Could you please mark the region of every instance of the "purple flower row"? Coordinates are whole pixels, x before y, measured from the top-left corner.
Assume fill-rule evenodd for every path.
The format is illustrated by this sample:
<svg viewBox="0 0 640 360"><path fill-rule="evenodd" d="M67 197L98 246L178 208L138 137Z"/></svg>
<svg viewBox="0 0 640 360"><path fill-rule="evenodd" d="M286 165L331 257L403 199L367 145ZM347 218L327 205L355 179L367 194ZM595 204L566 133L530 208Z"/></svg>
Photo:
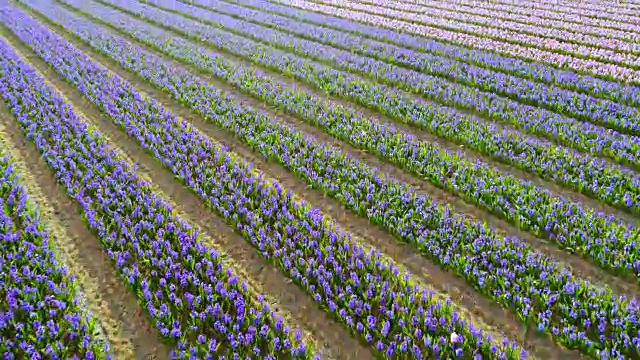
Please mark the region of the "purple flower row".
<svg viewBox="0 0 640 360"><path fill-rule="evenodd" d="M640 162L636 155L640 149L640 139L619 134L544 110L496 96L496 92L532 105L545 105L553 110L633 134L640 134L640 110L604 100L488 70L438 56L430 56L379 42L373 42L348 34L303 23L287 18L220 2L205 7L233 16L233 18L171 0L145 0L155 6L184 14L248 37L293 51L298 54L326 62L344 69L364 74L379 81L402 87L448 105L479 112L490 119L509 122L530 132L557 139L561 142L582 150L605 154L628 164L631 158ZM467 85L478 87L484 91L452 83L438 77L423 75L424 72L452 79ZM377 61L353 54L354 50L383 61ZM422 73L390 65L386 61L415 69ZM313 40L301 40L280 30ZM209 1L193 0L197 5L210 4ZM265 29L262 24L279 30ZM625 156L624 147L632 154Z"/></svg>
<svg viewBox="0 0 640 360"><path fill-rule="evenodd" d="M331 94L352 99L398 120L423 128L440 136L465 145L480 152L575 189L586 194L596 197L606 203L634 212L640 211L640 180L637 174L595 158L547 142L525 137L519 133L501 129L493 124L481 122L474 117L456 111L450 108L415 100L413 96L398 94L387 87L366 82L360 78L257 43L251 40L221 31L175 14L143 4L120 0L117 7L127 9L145 19L155 21L180 33L238 55L246 57L255 63L271 68L311 84ZM93 8L108 12L107 7L94 2L71 0L62 1L91 13ZM127 21L113 21L120 26L134 20L116 11ZM112 5L117 1L111 0Z"/></svg>
<svg viewBox="0 0 640 360"><path fill-rule="evenodd" d="M640 44L612 38L605 38L572 31L568 31L520 23L493 17L481 16L428 6L424 6L418 13L404 10L396 5L397 1L379 0L360 0L356 3L374 7L383 12L390 10L393 14L403 17L409 14L410 18L421 22L428 18L442 18L452 21L456 21L467 26L471 24L480 27L489 28L492 33L503 31L514 35L518 38L524 37L528 40L532 39L540 41L555 41L567 48L577 48L588 49L587 54L600 49L610 50L612 54L620 53L637 55L640 51ZM533 46L539 46L535 42Z"/></svg>
<svg viewBox="0 0 640 360"><path fill-rule="evenodd" d="M595 286L575 276L569 269L561 267L553 260L533 250L525 243L514 237L503 238L483 224L451 213L450 208L437 206L430 198L345 154L281 123L223 93L190 73L169 67L166 63L149 57L123 42L121 47L102 50L121 64L166 92L210 121L232 133L266 157L276 160L314 186L340 201L355 212L382 226L399 238L412 244L423 254L461 276L483 293L516 312L521 319L535 323L540 331L549 332L560 342L593 355L601 354L620 358L634 352L640 340L636 334L640 326L636 319L638 303L613 294L610 289ZM51 13L52 7L49 3L39 8L43 15Z"/></svg>
<svg viewBox="0 0 640 360"><path fill-rule="evenodd" d="M2 95L11 108L25 134L34 142L68 192L83 208L88 225L100 238L103 245L123 278L139 298L140 303L149 313L162 336L178 347L173 356L180 358L192 356L210 359L215 355L267 358L275 359L274 355L308 358L307 349L269 308L267 302L254 299L244 283L221 264L218 253L198 243L198 233L185 222L173 215L173 209L150 190L149 185L137 177L130 165L119 158L98 133L81 120L56 92L45 84L38 74L6 46L2 54L6 71L3 72ZM29 23L18 24L22 18L2 7L2 21L13 28L24 40L45 41L49 35L28 27ZM56 50L63 52L70 50L61 47ZM7 18L9 14L19 17ZM50 52L43 56L55 55Z"/></svg>
<svg viewBox="0 0 640 360"><path fill-rule="evenodd" d="M605 268L640 277L640 254L634 239L638 231L615 219L582 207L563 198L553 198L549 192L532 184L502 173L479 161L469 161L459 154L452 153L402 132L394 127L372 121L352 109L330 101L320 99L289 87L287 83L262 74L259 70L235 67L222 56L202 46L179 37L174 37L167 31L135 19L119 16L116 10L97 6L92 9L94 17L117 26L121 23L123 31L163 53L195 66L229 83L276 108L282 109L320 127L326 132L355 146L372 152L431 182L438 187L449 189L469 202L473 202L537 235L552 239L562 246L584 254ZM128 43L123 37L106 28L79 17L63 8L56 7L48 10L49 18L108 56L125 52L130 49L144 57L146 64L154 64L163 60L145 50ZM141 71L152 71L151 65Z"/></svg>
<svg viewBox="0 0 640 360"><path fill-rule="evenodd" d="M605 38L621 40L635 43L639 42L637 38L640 32L640 26L626 25L625 30L602 26L597 23L591 24L587 21L576 21L567 16L561 20L546 16L542 13L534 14L524 14L507 10L492 10L480 7L486 5L491 6L491 3L481 3L480 6L472 6L459 3L435 2L427 1L422 5L411 3L398 2L392 6L407 11L421 12L424 6L457 12L461 13L486 17L494 17L503 20L512 21L527 25L532 25L553 30L560 30L572 33L586 34Z"/></svg>
<svg viewBox="0 0 640 360"><path fill-rule="evenodd" d="M628 104L640 104L640 92L638 86L629 86L612 81L605 80L590 76L533 62L529 62L512 57L508 57L492 52L452 45L447 43L389 29L367 25L354 21L259 0L234 0L233 3L263 12L271 13L291 18L303 22L318 25L325 29L333 29L354 34L362 38L366 38L388 43L402 48L415 50L454 59L481 67L528 79L543 82L563 88L577 91L595 96ZM209 0L198 0L198 4L209 5L217 3Z"/></svg>
<svg viewBox="0 0 640 360"><path fill-rule="evenodd" d="M113 359L109 344L98 336L94 318L83 311L79 302L79 296L73 276L64 265L58 261L49 241L49 234L43 225L35 203L30 199L10 156L6 155L6 149L0 147L0 355L6 360L21 359ZM0 97L6 101L12 101L5 94L14 73L10 60L5 54L10 51L6 43L0 38ZM19 106L30 107L28 101L21 101Z"/></svg>
<svg viewBox="0 0 640 360"><path fill-rule="evenodd" d="M427 26L381 15L372 14L341 7L336 7L322 3L299 0L273 0L276 4L286 5L296 8L334 16L367 24L421 36L456 45L489 51L512 57L538 62L556 67L612 80L636 84L640 82L640 71L629 67L588 58L582 58L562 53L501 41L497 39L474 35L462 32Z"/></svg>
<svg viewBox="0 0 640 360"><path fill-rule="evenodd" d="M90 60L59 37L49 34L45 37L22 37L64 76L82 90L89 99L167 166L211 207L215 209L265 256L271 260L308 292L320 304L384 355L410 356L414 358L454 357L520 358L520 350L507 342L502 346L495 346L489 338L462 320L449 303L440 302L428 291L409 282L394 265L377 252L365 249L315 209L295 199L290 191L266 179L248 164L223 151L207 137L173 115L152 99L145 99L123 80ZM19 32L28 30L18 29L23 26L44 33L45 28L15 9L4 7L3 13L17 22L10 27ZM43 0L29 3L47 13L54 8L51 1ZM229 121L240 115L237 108L229 107ZM219 98L218 106L232 105ZM215 103L202 103L202 108L211 108ZM276 135L263 132L264 137ZM133 51L125 56L136 56Z"/></svg>

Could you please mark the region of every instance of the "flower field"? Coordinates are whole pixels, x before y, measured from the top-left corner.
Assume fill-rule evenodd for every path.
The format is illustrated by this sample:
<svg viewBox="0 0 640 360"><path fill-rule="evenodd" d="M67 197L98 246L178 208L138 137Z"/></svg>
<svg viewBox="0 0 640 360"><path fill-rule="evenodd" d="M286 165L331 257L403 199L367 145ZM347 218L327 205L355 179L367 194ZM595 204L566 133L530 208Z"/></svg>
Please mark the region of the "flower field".
<svg viewBox="0 0 640 360"><path fill-rule="evenodd" d="M0 0L0 237L0 355L8 359L640 359L640 1L378 0Z"/></svg>

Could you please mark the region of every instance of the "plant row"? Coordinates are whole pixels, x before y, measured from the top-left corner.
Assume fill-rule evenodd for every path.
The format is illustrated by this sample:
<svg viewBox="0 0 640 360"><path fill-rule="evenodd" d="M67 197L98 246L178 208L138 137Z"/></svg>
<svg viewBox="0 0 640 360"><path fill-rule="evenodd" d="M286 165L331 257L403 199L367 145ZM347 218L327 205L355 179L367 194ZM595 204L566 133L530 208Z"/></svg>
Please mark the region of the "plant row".
<svg viewBox="0 0 640 360"><path fill-rule="evenodd" d="M225 129L266 157L278 161L314 187L319 188L358 214L364 216L415 247L419 252L465 279L479 291L504 306L512 309L522 321L535 325L541 331L550 333L557 341L572 348L577 348L592 356L601 355L620 357L632 354L639 339L637 335L640 325L633 323L639 305L623 296L614 295L607 287L596 287L514 237L502 237L484 224L453 213L449 207L438 206L433 200L413 188L361 163L337 149L320 143L315 139L239 102L211 85L203 88L191 74L141 55L138 49L132 47L127 51L122 48L109 52L111 57L160 88L216 125ZM50 0L41 0L40 12L45 16L53 10Z"/></svg>
<svg viewBox="0 0 640 360"><path fill-rule="evenodd" d="M190 188L269 259L308 292L313 299L354 332L372 345L377 352L384 357L409 356L416 358L446 357L521 358L520 349L507 341L503 346L495 346L489 337L461 319L450 303L439 301L427 290L411 283L390 261L375 251L365 249L318 211L295 199L291 191L267 179L248 164L223 151L210 139L164 109L161 104L143 96L123 80L95 63L62 39L15 9L3 8L4 15L16 21L11 27L36 51L54 66L58 72L84 92L87 98L171 170ZM51 6L49 1L38 1L33 6ZM237 115L238 109L226 108Z"/></svg>
<svg viewBox="0 0 640 360"><path fill-rule="evenodd" d="M162 11L144 4L123 2L119 6L144 10L145 19L155 21L195 40L248 58L253 62L276 70L309 83L331 94L354 99L363 104L398 120L427 130L438 135L525 170L575 189L580 192L596 197L604 202L632 212L640 212L640 184L635 173L594 158L513 132L502 129L494 125L476 121L474 117L455 112L450 109L417 101L412 97L393 93L392 89L361 80L357 77L257 43L251 40L231 34L224 35L218 30L172 13ZM61 0L91 14L100 11L100 16L118 13L98 3L73 0ZM114 21L113 23L123 26L130 22L147 31L148 27L131 17L122 17L127 19L125 23Z"/></svg>
<svg viewBox="0 0 640 360"><path fill-rule="evenodd" d="M380 27L397 30L461 46L495 52L510 57L515 57L545 64L611 80L637 84L640 83L640 71L629 67L565 54L503 41L496 39L433 27L427 26L385 16L377 15L345 8L334 7L323 3L292 0L272 0L278 4L291 6L299 9L321 13Z"/></svg>
<svg viewBox="0 0 640 360"><path fill-rule="evenodd" d="M95 17L113 24L125 24L125 32L165 54L197 67L199 71L207 72L276 108L281 109L319 127L324 131L361 149L365 149L442 188L452 191L468 202L472 202L508 220L520 228L554 241L561 246L589 257L605 269L612 269L616 272L640 276L640 255L636 242L639 231L615 219L584 208L563 198L555 198L547 191L532 184L499 172L478 161L469 161L462 155L444 150L428 142L420 140L393 127L371 120L347 107L309 95L302 91L289 88L286 82L279 81L252 69L235 67L223 57L199 45L179 37L170 37L168 32L150 25L145 27L124 17L114 17L117 11L106 8L104 12L94 12ZM49 10L47 17L107 56L132 51L139 53L147 67L121 61L122 65L143 74L156 69L154 64L163 62L157 56L132 44L112 31L75 15L64 8L55 6ZM204 93L208 87L196 77L186 78Z"/></svg>
<svg viewBox="0 0 640 360"><path fill-rule="evenodd" d="M175 346L174 358L198 357L211 359L214 355L247 358L310 358L309 348L269 308L267 303L251 294L246 285L221 263L219 254L199 243L199 233L177 216L169 204L152 192L150 185L136 175L131 165L122 160L98 133L81 120L69 105L5 44L2 53L3 71L2 96L11 108L25 135L34 142L70 196L80 204L87 224L99 237L103 246L125 282L138 297L141 305L148 313L161 336ZM12 21L24 18L7 19L8 14L19 16L2 7L2 21L13 28L25 40L46 41L49 35L28 27L29 21L20 26ZM63 336L72 339L79 332L48 322L37 326L38 333L46 337L47 331L68 330ZM37 299L51 303L46 307L64 307L53 299ZM117 89L104 89L117 91L102 96L120 97ZM86 336L78 340L89 346ZM67 321L80 321L71 317ZM58 48L63 52L70 49Z"/></svg>
<svg viewBox="0 0 640 360"><path fill-rule="evenodd" d="M632 134L640 134L640 110L613 102L592 97L473 66L438 56L430 56L384 43L368 41L358 37L333 30L320 28L283 17L255 11L232 4L219 3L207 7L223 14L215 13L182 3L168 0L145 0L146 3L179 13L250 38L312 58L349 71L353 71L390 85L395 85L445 104L478 112L490 119L510 123L526 131L557 139L561 142L579 149L602 154L628 161L628 157L635 158L640 142L637 138L618 134L602 128L579 122L552 112L530 106L544 105L552 110ZM618 152L606 151L610 148L631 147L627 150L635 155L625 157ZM522 105L496 95L504 94L526 104ZM443 77L480 89L481 90L448 82ZM412 68L418 72L387 64L389 62ZM382 61L376 61L352 52L367 54ZM301 40L289 33L314 41ZM422 73L433 74L441 77L428 76ZM195 0L199 5L207 2ZM264 29L263 25L276 29Z"/></svg>
<svg viewBox="0 0 640 360"><path fill-rule="evenodd" d="M625 14L633 16L637 18L639 17L638 11L640 8L638 3L633 1L629 2L625 1L618 3L611 4L605 3L599 3L596 1L589 1L584 3L576 3L564 2L569 8L578 10L579 9L592 10L599 11L603 11L607 13L620 14ZM550 5L555 4L549 0L542 2L545 5Z"/></svg>
<svg viewBox="0 0 640 360"><path fill-rule="evenodd" d="M113 359L108 342L103 340L98 333L95 318L83 311L74 278L65 265L60 262L50 243L49 234L37 209L37 204L30 198L6 148L0 148L0 353L4 359L35 359L45 357L53 359ZM5 55L9 50L4 42L0 39L0 95L4 101L16 101L15 106L29 106L28 101L5 96L7 87L14 81L10 60Z"/></svg>
<svg viewBox="0 0 640 360"><path fill-rule="evenodd" d="M638 9L638 3L634 1L629 2L625 1L618 3L611 4L607 3L600 3L596 1L588 1L584 3L572 3L572 2L563 0L562 3L567 8L573 10L581 10L598 11L615 15L617 10L617 14L625 14L633 16L637 18L639 17L635 10ZM551 0L545 0L541 2L542 6L553 8L551 5L556 4ZM598 15L597 11L595 14Z"/></svg>
<svg viewBox="0 0 640 360"><path fill-rule="evenodd" d="M434 39L430 39L391 29L373 26L346 19L263 1L264 0L233 0L231 3L256 10L286 17L306 23L317 25L325 29L332 29L353 34L359 37L387 43L403 48L441 56L523 78L537 81L603 98L628 104L640 104L640 90L634 86L628 86L619 82L606 80L572 71L499 54L494 52L454 45ZM211 2L207 0L206 5L210 6Z"/></svg>

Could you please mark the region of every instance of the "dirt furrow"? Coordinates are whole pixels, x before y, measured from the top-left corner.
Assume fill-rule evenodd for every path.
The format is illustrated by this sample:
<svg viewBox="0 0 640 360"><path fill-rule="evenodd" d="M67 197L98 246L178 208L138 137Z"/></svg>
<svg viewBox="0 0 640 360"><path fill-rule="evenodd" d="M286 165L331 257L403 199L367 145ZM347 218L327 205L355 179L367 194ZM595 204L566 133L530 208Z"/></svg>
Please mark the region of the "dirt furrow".
<svg viewBox="0 0 640 360"><path fill-rule="evenodd" d="M154 184L156 188L178 211L181 216L199 227L209 245L219 249L231 263L234 271L271 302L275 310L286 317L292 325L302 328L311 342L320 345L319 349L324 358L351 359L373 359L370 351L356 340L344 327L332 319L322 310L297 286L254 250L252 246L203 204L198 197L183 186L176 180L174 175L151 155L147 153L132 139L112 122L101 114L78 90L68 83L13 35L5 34L16 48L52 83L60 90L73 105L75 109L80 109L110 142L123 151L127 158L137 165L140 173ZM183 109L168 106L173 112L191 122L192 116ZM140 90L146 90L134 82L133 84ZM161 101L154 94L147 92L147 94ZM221 141L222 144L228 145L227 141ZM212 136L216 141L220 137ZM8 33L4 28L1 33ZM90 56L95 55L85 51Z"/></svg>
<svg viewBox="0 0 640 360"><path fill-rule="evenodd" d="M285 186L293 190L313 206L318 206L324 212L337 220L339 224L379 250L393 257L399 264L403 265L409 270L424 284L429 285L437 291L450 295L453 301L461 305L463 313L469 314L468 319L482 319L475 322L484 328L505 334L511 338L519 340L529 350L535 350L536 355L546 359L565 357L576 358L576 353L559 347L548 338L535 335L533 330L528 331L510 311L505 310L490 300L480 295L462 279L446 271L419 255L409 246L400 242L388 233L349 211L341 204L317 190L308 188L308 184L296 177L280 164L266 160L231 135L213 125L180 104L161 91L120 67L117 63L98 53L57 26L47 23L81 50L133 84L138 88L162 103L176 114L186 119L199 129L251 162L268 176L276 179ZM432 193L437 199L451 198L439 189L435 189L370 155L354 149L287 115L277 114L283 119L304 130L309 130L320 138L345 149L360 158L364 157L374 165L416 185L423 191ZM273 109L266 107L262 102L242 95L228 85L218 82L212 82L215 86L240 97L243 103L273 113ZM473 207L463 203L469 214L478 210ZM160 169L149 171L155 174ZM173 62L178 67L183 65Z"/></svg>
<svg viewBox="0 0 640 360"><path fill-rule="evenodd" d="M121 34L137 45L160 56L172 66L197 74L203 79L220 89L236 96L243 103L271 114L276 114L278 118L298 129L314 135L317 139L340 148L362 161L379 169L383 172L411 185L442 203L450 203L455 211L485 222L502 233L516 236L526 241L537 249L571 267L579 274L602 284L607 284L620 294L637 294L640 289L635 279L617 277L605 271L577 254L571 254L559 248L554 244L519 229L507 221L469 203L447 190L443 190L422 179L407 173L398 167L367 152L356 148L325 133L318 128L272 107L259 100L243 94L238 89L207 74L194 67L169 58L123 33ZM65 36L84 51L91 54L121 76L132 82L138 82L158 99L162 97L164 103L171 104L175 109L183 107L165 94L124 69L114 61L99 53L64 31ZM362 229L373 227L367 220L352 214L337 202L324 196L317 201L326 202L328 207L340 209L339 216L331 215L354 225L352 231L362 237L380 239L380 234L365 234ZM227 137L232 137L210 124L203 122L203 127ZM381 121L389 121L378 117L372 110L366 110L367 114ZM426 141L440 140L430 134ZM238 146L245 147L242 143L234 139ZM505 172L520 171L513 169L504 169ZM196 115L188 110L182 114ZM56 25L50 24L60 30L65 31ZM324 96L311 91L315 96ZM349 213L349 218L345 218L345 213ZM416 133L415 129L409 132ZM300 192L305 191L303 186ZM383 230L376 228L378 232ZM467 154L471 157L476 155Z"/></svg>

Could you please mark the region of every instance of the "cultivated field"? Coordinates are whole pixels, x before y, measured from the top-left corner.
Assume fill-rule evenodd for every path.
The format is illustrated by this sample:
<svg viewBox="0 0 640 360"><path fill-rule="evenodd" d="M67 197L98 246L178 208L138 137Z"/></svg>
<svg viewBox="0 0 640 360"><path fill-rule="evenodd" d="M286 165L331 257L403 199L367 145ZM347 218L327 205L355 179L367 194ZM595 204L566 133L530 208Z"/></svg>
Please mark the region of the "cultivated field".
<svg viewBox="0 0 640 360"><path fill-rule="evenodd" d="M508 359L640 359L640 0L482 0L0 0L0 237L0 353L4 359Z"/></svg>

